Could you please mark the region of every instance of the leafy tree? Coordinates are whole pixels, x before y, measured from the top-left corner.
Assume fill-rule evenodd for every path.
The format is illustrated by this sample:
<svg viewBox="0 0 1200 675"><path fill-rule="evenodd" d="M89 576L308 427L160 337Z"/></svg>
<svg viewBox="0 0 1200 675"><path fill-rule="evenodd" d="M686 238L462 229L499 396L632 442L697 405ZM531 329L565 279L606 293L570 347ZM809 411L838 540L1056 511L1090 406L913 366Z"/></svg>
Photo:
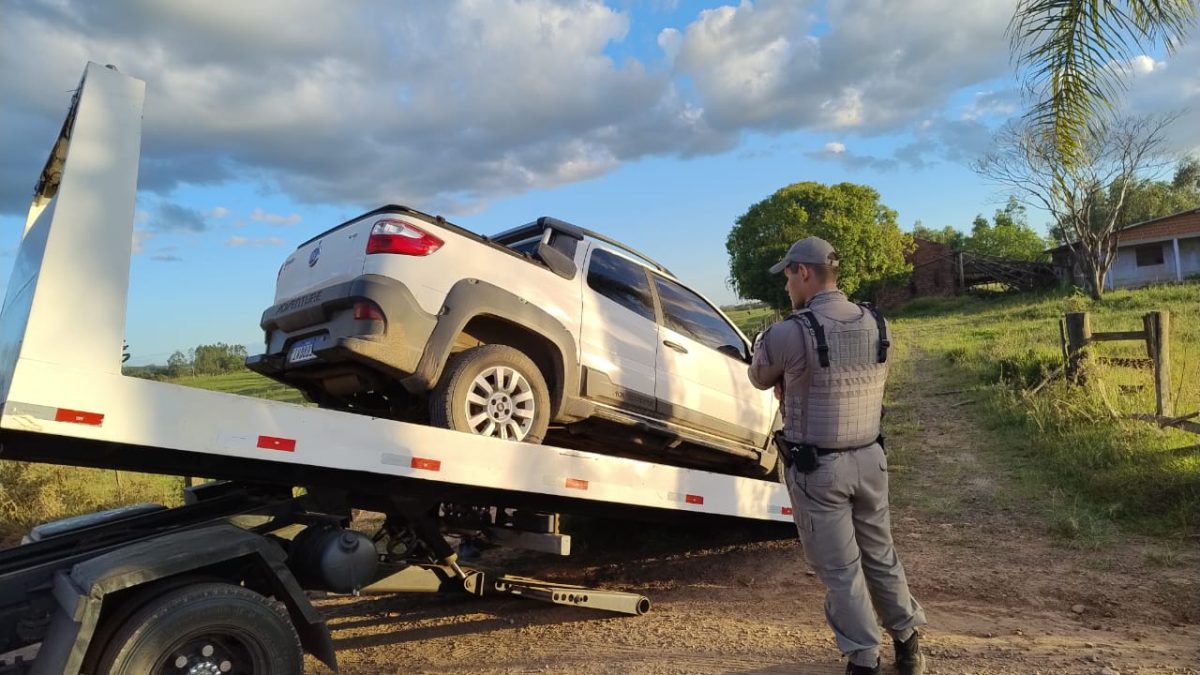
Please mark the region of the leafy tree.
<svg viewBox="0 0 1200 675"><path fill-rule="evenodd" d="M200 345L195 348L194 367L196 373L205 374L216 374L235 371L242 369L247 353L245 347L241 345L229 345L222 342L209 345Z"/></svg>
<svg viewBox="0 0 1200 675"><path fill-rule="evenodd" d="M1196 0L1019 0L1008 30L1018 67L1027 69L1026 86L1036 99L1026 118L1038 132L1049 137L1056 153L1065 166L1087 160L1089 125L1112 110L1112 102L1127 70L1118 65L1162 42L1172 53L1193 27L1197 12Z"/></svg>
<svg viewBox="0 0 1200 675"><path fill-rule="evenodd" d="M912 236L916 239L921 239L949 245L952 250L959 251L963 249L966 235L952 226L948 225L940 230L935 230L926 227L918 221L914 226Z"/></svg>
<svg viewBox="0 0 1200 675"><path fill-rule="evenodd" d="M1015 197L1011 197L1004 209L997 210L991 223L981 214L974 219L971 235L966 238L963 245L965 251L1009 259L1026 260L1036 260L1043 257L1048 242L1028 225L1025 208Z"/></svg>
<svg viewBox="0 0 1200 675"><path fill-rule="evenodd" d="M1118 220L1120 228L1194 208L1200 207L1200 163L1193 157L1178 163L1172 181L1159 181L1147 178L1136 181L1129 186L1126 192L1123 209ZM1103 207L1098 210L1099 214L1105 214L1109 204L1115 203L1119 197L1119 186L1113 184L1109 188Z"/></svg>
<svg viewBox="0 0 1200 675"><path fill-rule="evenodd" d="M845 183L830 186L814 182L801 182L781 188L769 197L753 205L739 217L727 238L726 248L730 258L730 283L740 297L765 301L777 307L788 307L788 301L782 276L769 274L769 267L780 260L792 243L807 236L819 236L829 241L840 254L839 286L850 295L874 282L912 270L905 257L913 248L912 238L902 232L896 222L897 213L879 202L879 192L868 186Z"/></svg>
<svg viewBox="0 0 1200 675"><path fill-rule="evenodd" d="M188 374L192 371L192 363L182 352L177 350L168 358L167 365L168 373L173 377L179 377Z"/></svg>

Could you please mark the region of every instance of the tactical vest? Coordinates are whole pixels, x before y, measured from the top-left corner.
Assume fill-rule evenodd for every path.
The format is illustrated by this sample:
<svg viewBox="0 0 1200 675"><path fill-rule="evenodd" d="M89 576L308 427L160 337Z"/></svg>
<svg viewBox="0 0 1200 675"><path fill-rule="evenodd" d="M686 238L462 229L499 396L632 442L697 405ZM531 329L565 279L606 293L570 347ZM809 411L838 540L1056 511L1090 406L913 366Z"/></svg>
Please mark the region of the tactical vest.
<svg viewBox="0 0 1200 675"><path fill-rule="evenodd" d="M811 309L802 310L789 316L802 325L808 367L801 382L800 406L788 408L793 414L799 412L799 420L788 420L787 428L790 441L832 450L865 447L880 437L883 394L888 372L887 353L890 345L886 324L877 309L867 303L860 303L861 315L858 319L844 322L818 315Z"/></svg>

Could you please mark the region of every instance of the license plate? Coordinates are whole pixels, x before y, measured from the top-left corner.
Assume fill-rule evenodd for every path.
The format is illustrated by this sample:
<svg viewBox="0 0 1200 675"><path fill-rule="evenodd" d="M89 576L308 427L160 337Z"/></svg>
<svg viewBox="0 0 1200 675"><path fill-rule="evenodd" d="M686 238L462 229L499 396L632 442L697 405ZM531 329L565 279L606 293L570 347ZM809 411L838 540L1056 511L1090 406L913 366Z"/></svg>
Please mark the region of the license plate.
<svg viewBox="0 0 1200 675"><path fill-rule="evenodd" d="M316 337L303 340L293 345L290 350L287 361L290 364L300 363L319 358L313 352L314 348L322 342L322 338Z"/></svg>

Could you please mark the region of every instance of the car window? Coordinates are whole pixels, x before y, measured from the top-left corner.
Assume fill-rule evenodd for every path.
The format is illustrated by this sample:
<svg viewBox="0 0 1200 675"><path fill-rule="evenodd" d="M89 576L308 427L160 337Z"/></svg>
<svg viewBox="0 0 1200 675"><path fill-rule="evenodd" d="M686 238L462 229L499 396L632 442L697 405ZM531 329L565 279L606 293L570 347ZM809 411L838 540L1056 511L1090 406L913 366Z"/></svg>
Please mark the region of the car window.
<svg viewBox="0 0 1200 675"><path fill-rule="evenodd" d="M744 343L738 334L720 314L698 295L674 282L655 276L655 282L662 306L665 323L669 328L714 349L730 346L739 354L744 353Z"/></svg>
<svg viewBox="0 0 1200 675"><path fill-rule="evenodd" d="M515 251L527 254L532 255L536 252L537 248L541 241L541 236L513 243L508 245L509 248Z"/></svg>
<svg viewBox="0 0 1200 675"><path fill-rule="evenodd" d="M647 319L654 321L654 315L649 284L645 270L638 265L602 249L597 248L593 251L588 272L588 285L597 292L624 307Z"/></svg>

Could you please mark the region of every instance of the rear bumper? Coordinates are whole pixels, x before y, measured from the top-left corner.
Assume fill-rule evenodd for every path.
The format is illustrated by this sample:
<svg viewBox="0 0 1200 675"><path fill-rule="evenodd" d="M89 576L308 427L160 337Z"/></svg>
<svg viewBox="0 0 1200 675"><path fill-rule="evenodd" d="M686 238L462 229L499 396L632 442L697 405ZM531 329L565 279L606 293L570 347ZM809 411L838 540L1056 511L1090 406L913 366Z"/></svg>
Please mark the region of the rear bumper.
<svg viewBox="0 0 1200 675"><path fill-rule="evenodd" d="M413 373L436 323L436 317L423 311L406 285L393 279L374 275L367 275L350 281L323 288L273 306L264 312L260 324L266 336L266 351L262 354L250 356L245 363L249 369L275 379L286 381L321 380L338 375L338 371L358 370L399 380ZM359 300L370 300L382 309L386 322L355 319L353 306ZM312 358L289 365L288 356L294 344L313 339Z"/></svg>

